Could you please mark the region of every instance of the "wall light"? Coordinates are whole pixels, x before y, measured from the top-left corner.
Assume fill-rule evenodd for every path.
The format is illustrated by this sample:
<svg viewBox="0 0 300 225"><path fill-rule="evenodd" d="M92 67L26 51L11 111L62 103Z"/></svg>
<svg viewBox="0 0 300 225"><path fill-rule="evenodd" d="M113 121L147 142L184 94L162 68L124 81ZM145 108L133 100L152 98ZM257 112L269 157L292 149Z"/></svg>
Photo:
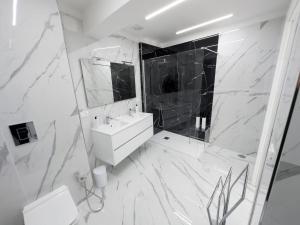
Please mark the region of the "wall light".
<svg viewBox="0 0 300 225"><path fill-rule="evenodd" d="M147 20L151 19L160 14L176 6L185 1L187 0L178 0L176 1L175 1L165 6L150 14L145 17L146 21Z"/></svg>
<svg viewBox="0 0 300 225"><path fill-rule="evenodd" d="M18 0L13 0L12 15L13 16L12 19L12 26L16 26L17 18L17 10Z"/></svg>
<svg viewBox="0 0 300 225"><path fill-rule="evenodd" d="M122 46L117 45L116 46L112 46L102 47L96 48L91 50L90 55L92 58L95 57L95 56L97 52L98 51L112 49L120 48Z"/></svg>
<svg viewBox="0 0 300 225"><path fill-rule="evenodd" d="M120 48L120 46L118 45L116 46L110 46L97 48L92 50L93 51L102 50L109 49Z"/></svg>
<svg viewBox="0 0 300 225"><path fill-rule="evenodd" d="M202 23L185 29L180 30L176 32L177 35L187 32L203 27L208 25L222 21L230 18L233 17L233 14L229 14L224 16L208 21Z"/></svg>

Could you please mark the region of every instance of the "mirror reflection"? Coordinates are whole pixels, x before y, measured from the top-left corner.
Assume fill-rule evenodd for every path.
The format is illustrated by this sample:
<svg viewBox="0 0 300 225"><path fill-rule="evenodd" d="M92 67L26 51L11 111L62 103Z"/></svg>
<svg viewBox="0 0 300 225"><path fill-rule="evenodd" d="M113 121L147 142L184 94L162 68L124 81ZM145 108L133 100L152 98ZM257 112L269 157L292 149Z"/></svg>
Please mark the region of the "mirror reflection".
<svg viewBox="0 0 300 225"><path fill-rule="evenodd" d="M87 104L89 108L97 107L108 104L111 104L115 102L133 98L137 97L136 96L135 87L135 83L134 66L123 63L114 63L106 61L96 58L90 59L80 59L81 68L84 81L84 88L87 100Z"/></svg>

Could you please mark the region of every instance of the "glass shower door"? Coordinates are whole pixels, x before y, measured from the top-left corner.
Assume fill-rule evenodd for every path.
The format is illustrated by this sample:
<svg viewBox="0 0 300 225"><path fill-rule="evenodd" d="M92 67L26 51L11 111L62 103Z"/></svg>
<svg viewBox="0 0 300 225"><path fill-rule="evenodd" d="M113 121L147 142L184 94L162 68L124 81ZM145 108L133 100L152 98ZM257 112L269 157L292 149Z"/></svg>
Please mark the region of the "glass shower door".
<svg viewBox="0 0 300 225"><path fill-rule="evenodd" d="M174 133L203 140L205 139L205 131L208 126L206 125L202 131L201 129L200 118L208 117L206 110L202 110L202 104L203 100L208 94L206 87L209 85L202 85L206 80L203 64L204 58L204 52L200 48L191 50L185 51L163 56L151 58L144 60L144 73L145 83L144 87L145 91L145 110L154 114L154 124L156 133L162 130L170 131Z"/></svg>

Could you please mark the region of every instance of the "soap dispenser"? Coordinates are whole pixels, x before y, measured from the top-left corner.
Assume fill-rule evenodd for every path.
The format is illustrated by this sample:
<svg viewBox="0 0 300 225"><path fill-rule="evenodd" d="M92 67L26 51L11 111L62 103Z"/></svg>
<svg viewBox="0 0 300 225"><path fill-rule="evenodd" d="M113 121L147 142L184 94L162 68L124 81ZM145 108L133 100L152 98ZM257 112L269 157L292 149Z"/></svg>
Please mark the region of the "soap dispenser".
<svg viewBox="0 0 300 225"><path fill-rule="evenodd" d="M138 113L139 112L139 108L137 103L135 106L135 112Z"/></svg>

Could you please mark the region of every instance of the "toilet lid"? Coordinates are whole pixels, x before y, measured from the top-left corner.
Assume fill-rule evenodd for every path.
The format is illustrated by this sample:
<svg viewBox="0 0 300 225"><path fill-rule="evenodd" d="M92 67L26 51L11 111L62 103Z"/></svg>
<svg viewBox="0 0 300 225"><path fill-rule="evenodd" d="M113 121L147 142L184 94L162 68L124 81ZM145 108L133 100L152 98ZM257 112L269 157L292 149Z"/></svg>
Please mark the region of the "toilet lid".
<svg viewBox="0 0 300 225"><path fill-rule="evenodd" d="M68 188L65 185L59 188L30 204L24 207L23 213L25 225L68 225L75 224L78 215L78 211L76 206L72 198Z"/></svg>

